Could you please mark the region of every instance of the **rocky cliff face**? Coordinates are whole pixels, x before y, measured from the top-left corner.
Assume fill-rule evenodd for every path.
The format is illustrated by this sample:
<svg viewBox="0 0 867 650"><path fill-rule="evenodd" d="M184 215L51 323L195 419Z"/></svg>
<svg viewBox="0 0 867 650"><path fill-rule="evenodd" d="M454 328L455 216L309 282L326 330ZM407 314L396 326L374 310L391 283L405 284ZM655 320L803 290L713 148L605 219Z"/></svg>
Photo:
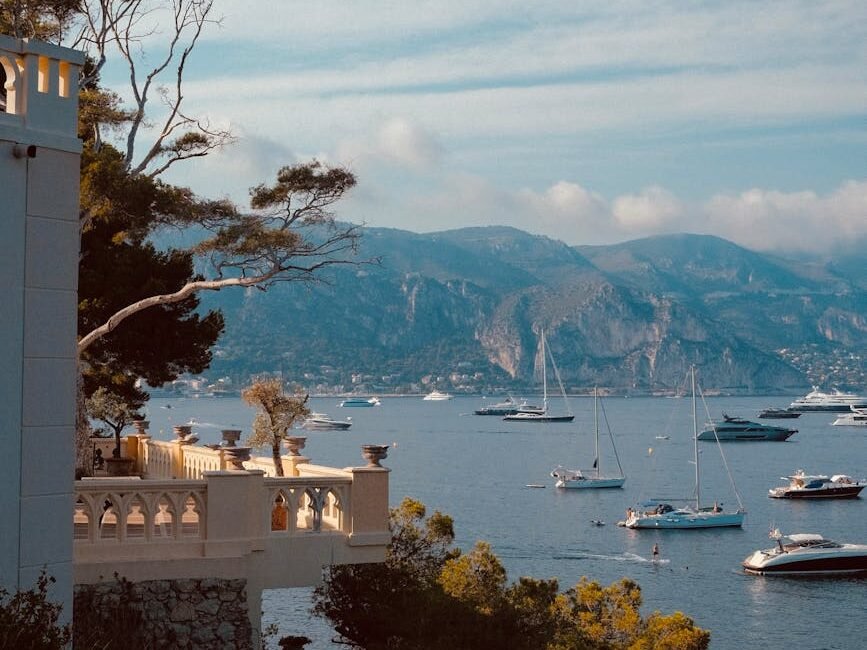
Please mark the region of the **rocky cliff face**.
<svg viewBox="0 0 867 650"><path fill-rule="evenodd" d="M847 278L813 265L800 275L794 262L765 257L716 238L682 235L604 247L571 248L555 241L507 228L475 228L427 235L372 229L365 234L363 256L381 256L382 265L334 270L327 283L310 287L279 285L265 293L253 291L241 301L225 292L208 297L208 306L222 306L227 316L227 329L215 367L220 372L250 373L281 368L291 376L321 379L323 367L331 367L331 376L368 375L367 381L403 388L428 376L452 377L451 386L471 390L537 385L540 366L538 336L543 327L565 384L571 389L583 389L597 384L627 390L663 390L678 387L691 363L700 366L704 385L732 391L799 390L809 384L805 375L776 353L782 347L805 344L867 349L867 294Z"/></svg>

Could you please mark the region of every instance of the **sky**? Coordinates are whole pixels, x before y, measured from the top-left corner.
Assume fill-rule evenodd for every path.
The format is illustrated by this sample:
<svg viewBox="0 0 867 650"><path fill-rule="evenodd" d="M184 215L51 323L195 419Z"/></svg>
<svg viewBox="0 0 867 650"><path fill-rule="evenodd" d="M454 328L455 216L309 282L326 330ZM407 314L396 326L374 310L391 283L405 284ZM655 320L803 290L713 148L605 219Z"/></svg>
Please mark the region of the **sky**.
<svg viewBox="0 0 867 650"><path fill-rule="evenodd" d="M490 0L378 1L215 0L222 23L206 30L189 63L184 110L231 129L238 137L230 149L173 169L168 178L211 198L228 196L246 207L249 187L273 180L278 167L313 158L352 169L359 184L338 206L338 218L371 226L430 232L469 226L508 225L575 245L612 243L659 234L686 232L718 235L754 250L827 254L867 243L867 4L864 0L724 2Z"/></svg>

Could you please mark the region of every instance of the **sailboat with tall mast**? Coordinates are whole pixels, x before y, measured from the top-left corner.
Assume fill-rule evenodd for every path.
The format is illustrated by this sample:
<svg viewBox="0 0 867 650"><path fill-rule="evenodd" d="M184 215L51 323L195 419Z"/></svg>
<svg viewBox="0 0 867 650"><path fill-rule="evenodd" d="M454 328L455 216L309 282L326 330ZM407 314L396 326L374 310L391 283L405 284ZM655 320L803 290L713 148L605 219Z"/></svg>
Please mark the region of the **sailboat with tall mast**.
<svg viewBox="0 0 867 650"><path fill-rule="evenodd" d="M720 527L739 527L743 525L745 511L735 488L735 494L738 500L738 509L726 511L715 502L712 507L701 506L701 481L698 445L698 425L696 405L696 393L695 366L691 370L693 430L695 477L695 496L694 503L678 508L659 500L642 503L634 511L631 507L627 512L627 519L622 523L626 528L641 529L696 529ZM718 445L721 455L723 449Z"/></svg>
<svg viewBox="0 0 867 650"><path fill-rule="evenodd" d="M619 472L619 476L606 477L601 470L599 443L599 422L598 413L599 407L598 388L594 387L594 424L595 456L592 470L568 469L559 466L551 472L551 477L556 479L555 486L559 488L574 489L584 489L617 488L622 487L626 479L620 463L610 426L607 428ZM607 416L605 420L607 426Z"/></svg>
<svg viewBox="0 0 867 650"><path fill-rule="evenodd" d="M519 408L516 413L507 415L502 419L508 421L537 422L572 422L575 418L570 409L560 375L553 357L547 349L544 329L540 331L541 363L543 386L543 404L541 409L535 407ZM567 409L567 413L558 415L551 414L548 410L547 361L548 355L561 392L562 397Z"/></svg>

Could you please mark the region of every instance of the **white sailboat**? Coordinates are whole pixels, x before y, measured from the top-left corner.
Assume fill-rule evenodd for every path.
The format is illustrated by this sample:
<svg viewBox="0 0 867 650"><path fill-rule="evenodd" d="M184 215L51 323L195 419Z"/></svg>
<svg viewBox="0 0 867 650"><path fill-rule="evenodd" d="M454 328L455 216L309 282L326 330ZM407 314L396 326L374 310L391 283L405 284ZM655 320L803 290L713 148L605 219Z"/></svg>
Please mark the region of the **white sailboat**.
<svg viewBox="0 0 867 650"><path fill-rule="evenodd" d="M602 474L601 467L599 446L598 395L598 389L594 387L594 424L595 456L592 470L566 469L560 465L551 472L551 476L556 479L555 486L559 488L572 489L593 489L622 487L626 478L623 472L610 427L608 431L620 475L613 477L607 477Z"/></svg>
<svg viewBox="0 0 867 650"><path fill-rule="evenodd" d="M552 355L547 349L544 330L541 330L540 337L543 389L543 404L541 408L535 407L520 407L516 413L507 415L503 419L507 421L538 422L570 422L575 419L569 406L560 376ZM551 362L564 401L567 409L567 414L553 415L548 412L547 367L547 359L549 355Z"/></svg>
<svg viewBox="0 0 867 650"><path fill-rule="evenodd" d="M698 448L698 428L696 406L695 368L691 367L695 483L695 504L677 508L659 500L642 503L635 509L630 508L627 512L627 517L623 524L626 528L641 529L695 529L721 527L741 527L745 516L745 511L736 490L735 491L739 507L735 510L726 511L715 502L712 507L702 507L701 500L700 466Z"/></svg>

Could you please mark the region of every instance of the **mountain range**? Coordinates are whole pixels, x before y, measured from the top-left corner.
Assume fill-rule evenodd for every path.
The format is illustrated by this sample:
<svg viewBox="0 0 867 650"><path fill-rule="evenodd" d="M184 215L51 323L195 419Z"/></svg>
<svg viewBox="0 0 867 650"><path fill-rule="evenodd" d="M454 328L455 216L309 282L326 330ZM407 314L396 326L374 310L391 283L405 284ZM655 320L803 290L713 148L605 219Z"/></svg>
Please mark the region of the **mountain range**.
<svg viewBox="0 0 867 650"><path fill-rule="evenodd" d="M213 372L240 378L276 370L310 390L415 391L436 388L469 392L528 389L541 383L540 333L543 329L563 382L569 391L583 391L597 385L624 392L676 392L691 364L697 365L704 386L732 393L799 392L814 382L861 388L867 371L867 284L861 255L824 262L756 253L714 236L684 234L652 237L613 245L571 247L562 242L507 227L481 227L422 234L394 229L364 228L359 260L380 259L379 263L334 267L316 284L283 283L263 290L227 291L202 296L204 307L223 309L228 324L212 363Z"/></svg>

